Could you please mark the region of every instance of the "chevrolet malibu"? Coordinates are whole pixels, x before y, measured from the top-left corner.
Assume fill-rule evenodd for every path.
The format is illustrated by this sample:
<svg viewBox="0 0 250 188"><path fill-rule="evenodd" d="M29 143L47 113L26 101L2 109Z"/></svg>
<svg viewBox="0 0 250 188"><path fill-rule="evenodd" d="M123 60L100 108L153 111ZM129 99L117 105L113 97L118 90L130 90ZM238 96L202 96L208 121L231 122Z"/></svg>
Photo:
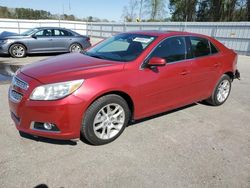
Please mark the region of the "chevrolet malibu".
<svg viewBox="0 0 250 188"><path fill-rule="evenodd" d="M58 139L76 139L82 136L94 145L99 145L109 143L121 135L129 121L143 118L200 101L206 101L212 105L219 106L226 101L230 93L232 81L240 76L237 66L237 54L232 50L227 48L215 39L204 35L182 32L139 31L119 34L100 43L83 53L65 54L23 67L15 75L9 90L9 103L11 116L15 123L18 130L32 135Z"/></svg>

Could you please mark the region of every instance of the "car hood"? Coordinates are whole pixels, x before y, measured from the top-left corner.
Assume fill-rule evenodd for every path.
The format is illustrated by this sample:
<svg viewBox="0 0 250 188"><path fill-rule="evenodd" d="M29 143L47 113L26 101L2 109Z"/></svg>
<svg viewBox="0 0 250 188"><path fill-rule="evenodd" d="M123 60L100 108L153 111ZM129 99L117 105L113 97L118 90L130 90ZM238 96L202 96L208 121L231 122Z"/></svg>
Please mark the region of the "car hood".
<svg viewBox="0 0 250 188"><path fill-rule="evenodd" d="M19 35L16 33L5 31L4 31L0 33L0 39L6 38L10 36Z"/></svg>
<svg viewBox="0 0 250 188"><path fill-rule="evenodd" d="M82 79L87 79L87 78L119 71L123 70L124 63L116 62L107 60L99 59L87 56L80 53L71 53L57 56L50 58L34 63L22 67L20 71L24 74L46 84L47 83L59 82L71 80Z"/></svg>
<svg viewBox="0 0 250 188"><path fill-rule="evenodd" d="M10 35L12 36L7 36L1 38L3 39L18 39L29 38L29 36L17 35Z"/></svg>

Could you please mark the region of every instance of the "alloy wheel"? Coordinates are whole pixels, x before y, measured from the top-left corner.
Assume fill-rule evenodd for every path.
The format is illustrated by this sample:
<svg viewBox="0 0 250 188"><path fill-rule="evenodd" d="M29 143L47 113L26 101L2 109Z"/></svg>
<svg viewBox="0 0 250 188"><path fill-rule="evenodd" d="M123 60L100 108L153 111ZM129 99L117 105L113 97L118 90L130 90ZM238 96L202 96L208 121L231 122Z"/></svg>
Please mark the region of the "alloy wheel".
<svg viewBox="0 0 250 188"><path fill-rule="evenodd" d="M220 84L218 88L217 96L217 100L221 103L225 101L227 98L229 94L230 90L230 82L227 80L223 80Z"/></svg>
<svg viewBox="0 0 250 188"><path fill-rule="evenodd" d="M123 108L118 104L112 103L113 104L109 104L103 107L99 111L96 115L94 119L93 125L93 129L96 136L100 139L107 140L105 139L110 139L116 136L121 130L125 122L125 113Z"/></svg>
<svg viewBox="0 0 250 188"><path fill-rule="evenodd" d="M25 48L21 45L15 45L12 49L12 54L16 57L23 57L25 54Z"/></svg>
<svg viewBox="0 0 250 188"><path fill-rule="evenodd" d="M78 53L82 51L82 50L81 46L77 44L73 44L70 49L70 51L74 53Z"/></svg>

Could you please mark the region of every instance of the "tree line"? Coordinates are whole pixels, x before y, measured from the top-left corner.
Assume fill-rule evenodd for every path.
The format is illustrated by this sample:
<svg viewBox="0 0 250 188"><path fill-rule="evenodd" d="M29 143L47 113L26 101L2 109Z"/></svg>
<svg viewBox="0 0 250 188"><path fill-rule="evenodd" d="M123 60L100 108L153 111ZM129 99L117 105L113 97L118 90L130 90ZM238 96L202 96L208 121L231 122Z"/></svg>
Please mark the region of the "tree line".
<svg viewBox="0 0 250 188"><path fill-rule="evenodd" d="M36 10L28 8L10 8L2 6L0 6L0 18L22 19L57 19L75 21L81 21L98 22L102 21L104 22L108 22L108 20L106 19L98 19L100 18L90 16L82 19L76 17L72 14L68 15L69 14L61 14L63 15L55 14L51 14L50 12L42 10Z"/></svg>
<svg viewBox="0 0 250 188"><path fill-rule="evenodd" d="M130 0L128 4L123 8L122 19L127 22L136 21L202 21L210 21L214 22L221 21L250 21L250 0L169 0L169 4L167 6L167 0Z"/></svg>
<svg viewBox="0 0 250 188"><path fill-rule="evenodd" d="M123 21L130 22L138 21L143 22L172 21L209 21L213 22L222 21L250 21L250 0L168 0L130 0L128 5L124 6L121 17ZM100 22L107 22L110 20L104 19L100 19L96 17L91 16L84 18L78 18L71 14L70 15L66 14L58 15L60 14L51 14L50 12L42 10L36 10L28 8L11 8L0 6L0 18L27 19L56 19L77 21Z"/></svg>

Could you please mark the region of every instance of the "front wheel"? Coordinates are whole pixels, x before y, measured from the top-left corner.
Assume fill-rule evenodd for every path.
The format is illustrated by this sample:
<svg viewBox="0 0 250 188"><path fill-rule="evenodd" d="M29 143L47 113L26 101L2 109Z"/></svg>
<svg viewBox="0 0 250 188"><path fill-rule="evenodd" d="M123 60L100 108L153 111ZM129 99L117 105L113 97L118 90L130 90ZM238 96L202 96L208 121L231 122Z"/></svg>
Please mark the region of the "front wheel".
<svg viewBox="0 0 250 188"><path fill-rule="evenodd" d="M231 82L232 82L231 78L227 75L224 74L220 79L217 84L210 98L207 100L206 101L210 104L214 106L218 106L222 104L226 101L229 96L231 89Z"/></svg>
<svg viewBox="0 0 250 188"><path fill-rule="evenodd" d="M21 58L26 56L26 49L24 45L20 44L14 44L10 47L9 51L11 56L15 58Z"/></svg>
<svg viewBox="0 0 250 188"><path fill-rule="evenodd" d="M72 53L80 53L82 50L82 46L81 45L77 43L74 43L70 45L69 51Z"/></svg>
<svg viewBox="0 0 250 188"><path fill-rule="evenodd" d="M119 137L124 130L128 123L130 116L130 111L127 102L121 97L117 95L111 94L112 95L107 95L100 98L93 102L87 110L84 117L81 129L81 133L83 137L87 139L91 144L96 145L100 145L109 143Z"/></svg>

